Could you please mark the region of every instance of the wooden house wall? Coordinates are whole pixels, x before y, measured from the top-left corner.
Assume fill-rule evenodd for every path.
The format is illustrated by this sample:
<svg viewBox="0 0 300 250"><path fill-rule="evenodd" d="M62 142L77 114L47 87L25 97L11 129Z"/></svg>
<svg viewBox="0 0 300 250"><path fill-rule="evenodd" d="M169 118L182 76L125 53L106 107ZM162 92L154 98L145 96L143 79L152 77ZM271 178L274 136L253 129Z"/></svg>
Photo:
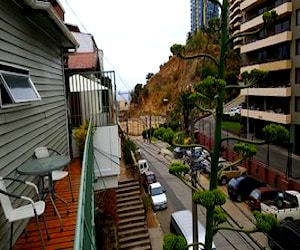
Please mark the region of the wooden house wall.
<svg viewBox="0 0 300 250"><path fill-rule="evenodd" d="M9 176L17 178L36 181L36 178L29 176L21 176L16 171L17 167L32 157L34 149L39 146L45 145L53 147L63 153L68 153L68 138L66 104L63 66L62 55L62 50L59 44L36 26L26 16L28 13L15 4L12 0L1 0L0 9L0 63L7 63L29 69L31 78L35 85L42 99L41 101L7 107L0 107L0 176ZM0 247L7 246L10 238L9 231L10 226L6 222L0 205ZM14 235L14 242L24 228L24 223L14 223L15 232ZM23 194L31 195L30 190L21 190L21 187L17 185L10 185L9 190L15 192L23 192Z"/></svg>

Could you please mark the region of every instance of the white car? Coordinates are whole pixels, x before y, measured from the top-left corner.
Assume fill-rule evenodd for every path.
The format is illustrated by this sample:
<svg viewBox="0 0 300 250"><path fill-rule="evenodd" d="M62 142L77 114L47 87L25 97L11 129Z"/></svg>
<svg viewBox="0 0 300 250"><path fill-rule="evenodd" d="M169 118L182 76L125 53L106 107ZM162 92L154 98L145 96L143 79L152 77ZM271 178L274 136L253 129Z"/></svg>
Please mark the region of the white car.
<svg viewBox="0 0 300 250"><path fill-rule="evenodd" d="M148 192L151 199L152 206L154 211L167 208L167 198L165 192L165 191L161 185L160 182L156 182L151 184L148 186Z"/></svg>
<svg viewBox="0 0 300 250"><path fill-rule="evenodd" d="M149 171L149 165L146 159L142 159L138 160L138 167L141 175L142 174L146 171Z"/></svg>
<svg viewBox="0 0 300 250"><path fill-rule="evenodd" d="M194 157L196 158L200 158L200 157L204 159L205 158L209 157L210 155L210 153L204 148L197 146L199 147L195 147L194 150ZM186 156L188 157L192 157L192 150L190 149L188 150L186 150Z"/></svg>
<svg viewBox="0 0 300 250"><path fill-rule="evenodd" d="M241 113L241 108L239 107L233 107L235 108L231 108L228 112L223 113L226 114L228 114L230 116L234 116L242 114Z"/></svg>

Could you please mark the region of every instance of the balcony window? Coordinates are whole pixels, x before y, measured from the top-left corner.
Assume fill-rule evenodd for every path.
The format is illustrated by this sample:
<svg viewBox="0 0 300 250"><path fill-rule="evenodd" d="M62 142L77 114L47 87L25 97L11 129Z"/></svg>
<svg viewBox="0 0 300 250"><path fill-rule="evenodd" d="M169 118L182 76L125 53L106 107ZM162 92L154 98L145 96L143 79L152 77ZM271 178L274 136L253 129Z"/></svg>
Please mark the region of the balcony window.
<svg viewBox="0 0 300 250"><path fill-rule="evenodd" d="M260 15L267 11L267 7L263 6L265 7L260 8L258 11L258 15Z"/></svg>
<svg viewBox="0 0 300 250"><path fill-rule="evenodd" d="M266 29L263 30L258 33L258 39L264 39L266 37L267 33Z"/></svg>
<svg viewBox="0 0 300 250"><path fill-rule="evenodd" d="M288 58L288 51L287 46L280 46L278 49L277 54L278 52L277 58L281 60Z"/></svg>
<svg viewBox="0 0 300 250"><path fill-rule="evenodd" d="M16 68L10 66L0 65L0 78L1 106L9 104L14 104L23 103L42 100L34 85L29 75L29 71L24 69Z"/></svg>
<svg viewBox="0 0 300 250"><path fill-rule="evenodd" d="M300 9L297 9L296 12L296 25L299 26L300 24Z"/></svg>
<svg viewBox="0 0 300 250"><path fill-rule="evenodd" d="M297 39L296 42L296 55L300 55L300 39Z"/></svg>
<svg viewBox="0 0 300 250"><path fill-rule="evenodd" d="M261 62L266 61L267 57L267 53L264 49L263 51L259 51L258 54L258 58L259 62Z"/></svg>
<svg viewBox="0 0 300 250"><path fill-rule="evenodd" d="M290 30L290 24L289 20L288 20L281 22L275 25L275 34L276 34Z"/></svg>
<svg viewBox="0 0 300 250"><path fill-rule="evenodd" d="M300 68L296 68L295 71L295 84L300 84Z"/></svg>
<svg viewBox="0 0 300 250"><path fill-rule="evenodd" d="M295 112L300 112L300 97L295 97Z"/></svg>

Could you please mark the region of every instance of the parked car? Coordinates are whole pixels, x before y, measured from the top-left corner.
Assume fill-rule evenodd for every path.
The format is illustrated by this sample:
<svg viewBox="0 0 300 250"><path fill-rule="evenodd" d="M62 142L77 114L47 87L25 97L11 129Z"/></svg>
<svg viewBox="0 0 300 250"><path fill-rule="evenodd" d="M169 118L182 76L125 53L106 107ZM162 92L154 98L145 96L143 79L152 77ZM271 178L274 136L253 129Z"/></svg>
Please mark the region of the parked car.
<svg viewBox="0 0 300 250"><path fill-rule="evenodd" d="M188 165L192 168L197 171L203 170L204 169L204 165L202 163L203 159L201 159L201 157L195 159L187 157L183 160L184 165L185 164Z"/></svg>
<svg viewBox="0 0 300 250"><path fill-rule="evenodd" d="M174 158L181 158L183 157L185 153L185 149L181 147L175 147L173 150L173 154Z"/></svg>
<svg viewBox="0 0 300 250"><path fill-rule="evenodd" d="M288 220L300 220L300 192L299 192L295 190L287 190L282 193L281 193L276 197L274 201L266 201L261 203L261 212L264 213L269 214L273 214L278 220L282 222Z"/></svg>
<svg viewBox="0 0 300 250"><path fill-rule="evenodd" d="M193 216L191 211L189 210L180 210L182 211L177 211L171 214L170 225L170 232L171 232L179 236L180 236L184 237L188 245L193 243ZM206 231L205 227L201 224L200 220L198 220L198 242L200 242L204 244ZM213 241L212 243L212 250L216 250L216 247ZM203 249L203 247L199 245L199 248L197 247L198 250ZM190 250L194 248L191 245L188 249Z"/></svg>
<svg viewBox="0 0 300 250"><path fill-rule="evenodd" d="M218 173L217 177L219 184L223 185L227 184L228 181L239 176L243 175L247 173L247 169L241 166L237 165L231 165L231 163L228 164L228 162L219 163L220 169L218 169Z"/></svg>
<svg viewBox="0 0 300 250"><path fill-rule="evenodd" d="M208 157L210 156L209 152L205 149L201 147L194 147L194 153L192 149L190 149L186 150L185 155L185 156L190 157L198 158L202 157L203 159Z"/></svg>
<svg viewBox="0 0 300 250"><path fill-rule="evenodd" d="M274 250L277 249L285 250L296 249L300 249L300 221L298 220L296 221L287 221L283 223L277 228L272 229L268 234L268 243L270 248Z"/></svg>
<svg viewBox="0 0 300 250"><path fill-rule="evenodd" d="M240 115L241 111L241 108L239 107L233 107L232 109L231 107L229 111L224 113L226 115L233 116Z"/></svg>
<svg viewBox="0 0 300 250"><path fill-rule="evenodd" d="M154 211L167 208L167 198L165 192L165 191L161 185L160 182L156 182L151 184L148 186L148 192L151 199L151 203Z"/></svg>
<svg viewBox="0 0 300 250"><path fill-rule="evenodd" d="M143 186L147 193L148 187L149 185L157 181L156 175L153 172L149 170L147 171L146 171L142 174L141 175L141 181Z"/></svg>
<svg viewBox="0 0 300 250"><path fill-rule="evenodd" d="M138 168L140 172L140 174L143 174L144 172L149 170L149 165L146 159L142 159L138 160Z"/></svg>
<svg viewBox="0 0 300 250"><path fill-rule="evenodd" d="M227 190L230 198L239 202L243 201L247 199L248 199L250 193L256 188L268 186L263 182L249 175L243 175L238 177L237 177L230 180L227 185Z"/></svg>
<svg viewBox="0 0 300 250"><path fill-rule="evenodd" d="M261 210L261 202L272 201L274 201L278 196L280 191L274 188L267 186L269 187L262 187L254 189L250 194L248 199L248 203L249 207L253 210Z"/></svg>
<svg viewBox="0 0 300 250"><path fill-rule="evenodd" d="M210 174L211 170L211 158L209 155L209 157L203 160L202 162L204 170L205 173ZM228 162L225 158L221 157L219 157L218 171L220 168L221 170L222 164L223 163L227 162L230 163L232 162Z"/></svg>
<svg viewBox="0 0 300 250"><path fill-rule="evenodd" d="M135 156L137 160L141 159L142 157L141 149L138 147L137 147L135 152Z"/></svg>

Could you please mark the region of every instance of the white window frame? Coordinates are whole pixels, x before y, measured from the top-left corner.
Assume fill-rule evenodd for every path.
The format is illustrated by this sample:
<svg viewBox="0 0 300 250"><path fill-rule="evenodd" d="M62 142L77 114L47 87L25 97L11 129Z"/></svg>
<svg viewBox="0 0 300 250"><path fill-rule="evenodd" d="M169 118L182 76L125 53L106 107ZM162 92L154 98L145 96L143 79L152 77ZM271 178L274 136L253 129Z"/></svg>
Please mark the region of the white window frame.
<svg viewBox="0 0 300 250"><path fill-rule="evenodd" d="M5 106L7 105L24 103L38 101L42 100L35 86L30 77L29 72L28 70L20 70L16 68L16 71L10 70L0 70L0 84L3 86L11 101L11 103L3 103L1 98L0 97L1 105L1 106ZM14 85L15 83L9 79L7 77L12 76L17 79L20 83L24 85L21 89L14 89ZM26 97L26 91L28 95Z"/></svg>

